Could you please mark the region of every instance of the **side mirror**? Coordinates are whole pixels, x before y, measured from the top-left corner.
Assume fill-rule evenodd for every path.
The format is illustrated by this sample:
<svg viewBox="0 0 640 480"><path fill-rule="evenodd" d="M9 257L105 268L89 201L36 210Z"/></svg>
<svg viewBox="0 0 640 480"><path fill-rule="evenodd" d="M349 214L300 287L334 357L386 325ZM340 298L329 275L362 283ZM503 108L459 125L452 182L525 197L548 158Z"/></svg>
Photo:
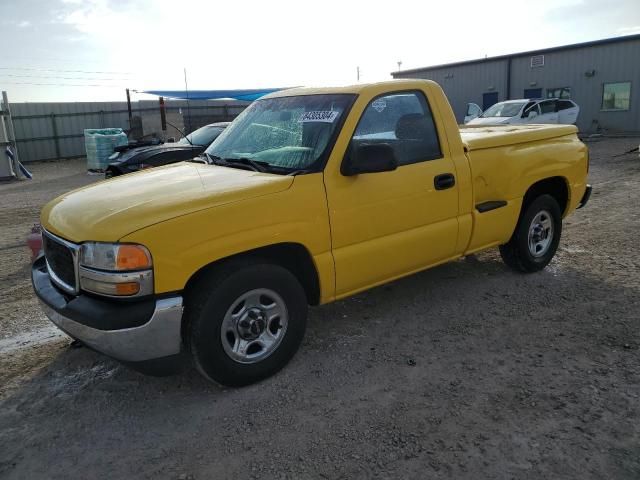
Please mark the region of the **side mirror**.
<svg viewBox="0 0 640 480"><path fill-rule="evenodd" d="M169 143L175 143L175 139L174 137L170 137L168 138L167 138L166 142Z"/></svg>
<svg viewBox="0 0 640 480"><path fill-rule="evenodd" d="M341 169L341 173L346 176L351 176L364 173L374 173L390 171L397 169L398 165L392 145L385 143L352 143L350 152L343 162Z"/></svg>
<svg viewBox="0 0 640 480"><path fill-rule="evenodd" d="M527 115L527 118L532 119L534 118L538 115L536 111L534 110L530 110Z"/></svg>

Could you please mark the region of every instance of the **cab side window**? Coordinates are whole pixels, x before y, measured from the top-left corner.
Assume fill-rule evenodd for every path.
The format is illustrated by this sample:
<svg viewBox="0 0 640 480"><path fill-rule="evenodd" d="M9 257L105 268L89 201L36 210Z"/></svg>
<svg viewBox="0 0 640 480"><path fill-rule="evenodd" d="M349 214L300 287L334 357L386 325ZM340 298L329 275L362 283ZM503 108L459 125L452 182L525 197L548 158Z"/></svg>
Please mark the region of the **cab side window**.
<svg viewBox="0 0 640 480"><path fill-rule="evenodd" d="M398 92L373 99L363 113L352 139L352 145L362 144L385 143L392 146L399 166L443 157L441 150L433 117L426 99L421 92Z"/></svg>

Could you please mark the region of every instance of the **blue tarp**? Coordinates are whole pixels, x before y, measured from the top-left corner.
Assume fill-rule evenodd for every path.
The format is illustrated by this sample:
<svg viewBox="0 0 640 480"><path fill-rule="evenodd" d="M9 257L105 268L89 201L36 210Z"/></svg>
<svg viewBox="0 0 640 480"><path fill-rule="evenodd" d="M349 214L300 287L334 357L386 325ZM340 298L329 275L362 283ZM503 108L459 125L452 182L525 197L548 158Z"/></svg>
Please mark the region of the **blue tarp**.
<svg viewBox="0 0 640 480"><path fill-rule="evenodd" d="M169 98L191 100L232 99L246 101L253 101L267 94L283 89L279 88L268 88L266 89L225 90L191 90L187 92L184 90L161 90L145 91L141 93L145 93Z"/></svg>

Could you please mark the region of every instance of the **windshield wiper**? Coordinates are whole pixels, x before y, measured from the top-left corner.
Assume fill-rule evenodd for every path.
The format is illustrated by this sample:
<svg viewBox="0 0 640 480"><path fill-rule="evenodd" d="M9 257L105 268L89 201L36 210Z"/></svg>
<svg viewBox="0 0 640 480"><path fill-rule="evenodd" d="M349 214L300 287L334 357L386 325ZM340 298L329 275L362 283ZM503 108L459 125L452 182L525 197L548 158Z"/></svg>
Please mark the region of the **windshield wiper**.
<svg viewBox="0 0 640 480"><path fill-rule="evenodd" d="M289 175L294 175L308 173L312 171L303 169L293 169L276 165L273 165L267 162L253 160L246 157L235 158L233 157L223 158L219 156L204 152L204 155L208 158L208 163L221 166L227 166L240 165L249 167L252 170L262 173L268 172Z"/></svg>
<svg viewBox="0 0 640 480"><path fill-rule="evenodd" d="M213 164L214 165L224 166L228 166L229 162L221 157L216 155L211 154L205 151L198 156L205 156L209 165Z"/></svg>
<svg viewBox="0 0 640 480"><path fill-rule="evenodd" d="M267 171L270 165L268 162L255 161L246 157L239 158L223 158L222 160L230 164L237 163L248 166L254 170L254 171L263 173Z"/></svg>
<svg viewBox="0 0 640 480"><path fill-rule="evenodd" d="M204 152L210 164L222 166L226 166L241 165L249 167L251 170L262 173L267 172L270 165L268 162L255 161L245 157L237 158L223 158L219 156Z"/></svg>
<svg viewBox="0 0 640 480"><path fill-rule="evenodd" d="M207 159L207 163L222 166L231 166L239 164L248 166L252 170L259 172L263 172L266 171L264 166L258 163L247 158L223 158L219 156L211 154L207 152L203 152Z"/></svg>

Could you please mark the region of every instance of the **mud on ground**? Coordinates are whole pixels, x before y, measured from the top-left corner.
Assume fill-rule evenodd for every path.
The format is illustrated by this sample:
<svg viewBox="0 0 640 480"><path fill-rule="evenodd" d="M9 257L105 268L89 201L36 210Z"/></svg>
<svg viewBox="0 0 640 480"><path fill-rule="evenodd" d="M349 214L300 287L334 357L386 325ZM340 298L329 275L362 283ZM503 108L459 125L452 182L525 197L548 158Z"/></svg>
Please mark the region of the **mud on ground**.
<svg viewBox="0 0 640 480"><path fill-rule="evenodd" d="M43 203L58 194L97 179L85 175L79 162L34 165L35 182L0 185L0 424L0 478L355 478L640 479L640 262L638 258L640 223L640 160L637 155L612 156L639 144L639 138L591 141L591 174L594 191L590 204L567 219L557 257L544 272L524 276L507 270L495 250L448 264L334 304L312 309L305 344L289 366L273 378L243 389L226 389L207 383L193 372L169 378L144 377L88 349L70 349L67 340L48 326L31 292L27 249L20 245Z"/></svg>

